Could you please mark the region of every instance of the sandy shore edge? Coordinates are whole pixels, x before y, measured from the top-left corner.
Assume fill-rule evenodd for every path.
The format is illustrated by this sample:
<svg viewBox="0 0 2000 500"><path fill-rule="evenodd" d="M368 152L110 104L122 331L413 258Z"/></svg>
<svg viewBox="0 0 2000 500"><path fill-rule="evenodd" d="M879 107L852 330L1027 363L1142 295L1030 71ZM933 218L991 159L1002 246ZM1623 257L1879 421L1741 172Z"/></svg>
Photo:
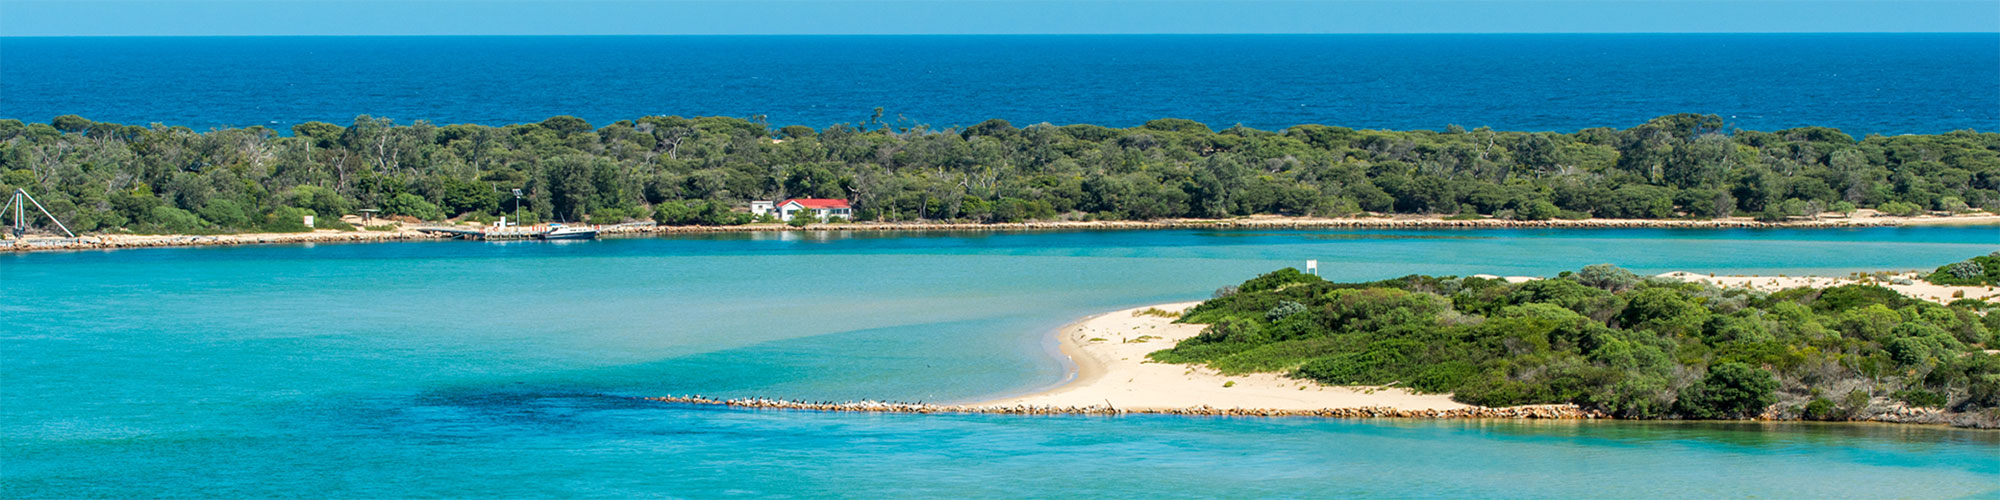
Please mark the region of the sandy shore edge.
<svg viewBox="0 0 2000 500"><path fill-rule="evenodd" d="M1065 379L1051 386L1019 395L978 401L968 404L972 406L998 404L1008 401L1055 393L1074 386L1096 384L1105 374L1105 365L1082 351L1076 343L1069 340L1068 335L1086 324L1112 314L1133 309L1116 311L1111 311L1088 316L1063 326L1054 332L1052 338L1056 343L1057 351L1062 357L1070 372ZM1164 304L1156 307L1182 306L1183 309L1199 303L1195 302Z"/></svg>
<svg viewBox="0 0 2000 500"><path fill-rule="evenodd" d="M606 235L688 234L697 233L901 231L1006 231L1208 229L1448 229L1513 228L1586 229L1644 228L1714 229L1757 228L1844 228L1951 225L2000 225L2000 215L1900 217L1885 216L1766 222L1742 218L1707 220L1601 219L1525 221L1497 219L1452 220L1438 217L1408 216L1329 218L1258 216L1235 219L1176 219L1153 221L1055 221L1008 223L861 223L815 224L801 229L779 224L755 224L739 226L659 226L606 228ZM340 231L324 230L296 233L253 233L210 235L146 235L100 234L69 238L41 237L0 240L0 250L11 252L231 245L406 241L441 239L436 235L423 233L413 224L389 231Z"/></svg>
<svg viewBox="0 0 2000 500"><path fill-rule="evenodd" d="M1271 373L1226 375L1207 367L1153 362L1146 356L1199 334L1206 325L1173 323L1180 313L1200 303L1194 301L1127 308L1092 316L1064 327L1056 333L1061 351L1075 365L1075 375L1069 382L1036 393L974 403L966 406L1049 406L1066 407L1100 405L1137 410L1164 410L1199 407L1264 409L1293 411L1338 408L1385 408L1403 411L1466 410L1469 406L1450 400L1449 395L1417 394L1402 388L1328 386Z"/></svg>
<svg viewBox="0 0 2000 500"><path fill-rule="evenodd" d="M1870 273L1859 273L1846 277L1817 276L1721 275L1676 271L1656 275L1659 277L1706 284L1722 288L1739 288L1765 292L1773 292L1796 288L1826 288L1859 284L1885 287L1911 298L1945 304L1964 299L1992 302L2000 302L2000 287L1984 285L1960 286L1934 284L1923 280L1925 274L1917 271Z"/></svg>

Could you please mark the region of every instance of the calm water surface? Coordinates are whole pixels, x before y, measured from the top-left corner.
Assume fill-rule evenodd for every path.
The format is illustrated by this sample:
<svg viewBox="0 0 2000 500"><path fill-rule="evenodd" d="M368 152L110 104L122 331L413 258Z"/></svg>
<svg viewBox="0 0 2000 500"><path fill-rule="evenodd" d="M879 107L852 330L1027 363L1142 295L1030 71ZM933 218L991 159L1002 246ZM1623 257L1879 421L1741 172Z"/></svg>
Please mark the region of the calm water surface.
<svg viewBox="0 0 2000 500"><path fill-rule="evenodd" d="M2000 495L2000 433L1903 426L1771 424L1481 422L867 415L745 411L657 404L630 397L666 394L967 401L1047 387L1067 375L1048 350L1050 329L1081 316L1118 307L1204 298L1215 288L1312 257L1331 278L1376 279L1411 273L1545 275L1594 263L1616 262L1642 272L1813 273L1928 267L2000 249L2000 229L1977 227L1840 230L1167 231L895 234L736 234L555 244L447 242L133 250L0 256L0 497L268 496L1065 497L1343 496L1712 498L1716 497L1941 498Z"/></svg>

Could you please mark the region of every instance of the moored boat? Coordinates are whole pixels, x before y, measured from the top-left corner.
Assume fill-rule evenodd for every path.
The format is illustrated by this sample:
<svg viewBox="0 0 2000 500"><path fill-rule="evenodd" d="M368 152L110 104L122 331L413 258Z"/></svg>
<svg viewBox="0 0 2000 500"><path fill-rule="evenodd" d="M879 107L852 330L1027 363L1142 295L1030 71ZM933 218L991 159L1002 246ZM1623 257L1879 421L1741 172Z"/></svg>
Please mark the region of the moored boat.
<svg viewBox="0 0 2000 500"><path fill-rule="evenodd" d="M560 224L550 224L550 230L542 234L541 238L545 240L568 240L595 239L599 233L596 229L588 227L577 227Z"/></svg>

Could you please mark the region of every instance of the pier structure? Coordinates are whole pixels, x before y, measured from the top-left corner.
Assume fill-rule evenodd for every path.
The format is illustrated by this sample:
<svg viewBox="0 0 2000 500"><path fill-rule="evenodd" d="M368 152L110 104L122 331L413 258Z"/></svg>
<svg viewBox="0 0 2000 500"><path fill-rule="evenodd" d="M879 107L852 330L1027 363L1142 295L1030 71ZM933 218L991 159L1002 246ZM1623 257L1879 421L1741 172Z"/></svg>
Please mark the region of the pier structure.
<svg viewBox="0 0 2000 500"><path fill-rule="evenodd" d="M454 226L424 226L411 229L421 233L448 238L472 240L497 241L529 240L543 238L553 229L546 226L510 226L502 227L488 226L476 227ZM646 222L633 222L604 226L591 226L601 232L614 234L646 232L657 223L648 221Z"/></svg>
<svg viewBox="0 0 2000 500"><path fill-rule="evenodd" d="M416 231L441 236L458 239L496 241L523 240L537 239L550 231L546 228L520 227L493 228L489 227L473 228L432 226L415 228Z"/></svg>

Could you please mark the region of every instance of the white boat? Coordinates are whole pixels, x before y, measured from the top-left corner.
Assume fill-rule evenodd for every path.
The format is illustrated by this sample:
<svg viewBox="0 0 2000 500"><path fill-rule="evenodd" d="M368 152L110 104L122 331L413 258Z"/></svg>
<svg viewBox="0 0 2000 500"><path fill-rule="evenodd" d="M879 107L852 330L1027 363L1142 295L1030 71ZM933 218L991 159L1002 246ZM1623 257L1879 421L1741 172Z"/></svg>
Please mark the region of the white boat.
<svg viewBox="0 0 2000 500"><path fill-rule="evenodd" d="M588 239L595 239L598 234L598 230L587 227L574 227L561 224L550 224L550 230L542 234L541 238L545 240L565 240Z"/></svg>

